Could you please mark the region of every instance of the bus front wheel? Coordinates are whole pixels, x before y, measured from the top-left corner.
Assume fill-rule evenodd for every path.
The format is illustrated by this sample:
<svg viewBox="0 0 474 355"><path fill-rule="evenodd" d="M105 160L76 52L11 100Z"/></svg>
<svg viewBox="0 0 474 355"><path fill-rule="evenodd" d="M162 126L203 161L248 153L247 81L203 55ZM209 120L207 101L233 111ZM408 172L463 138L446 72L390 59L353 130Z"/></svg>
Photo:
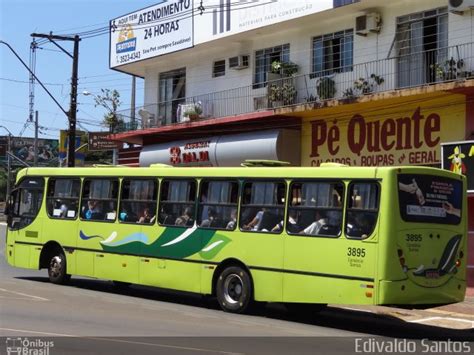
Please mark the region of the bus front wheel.
<svg viewBox="0 0 474 355"><path fill-rule="evenodd" d="M252 281L247 271L238 266L231 266L224 269L219 276L217 281L216 294L220 306L224 311L234 313L242 313L247 310L252 300Z"/></svg>
<svg viewBox="0 0 474 355"><path fill-rule="evenodd" d="M48 266L48 273L49 279L52 283L57 284L64 284L68 282L70 278L70 275L66 273L66 259L65 255L63 251L59 249L55 249L50 255L50 260Z"/></svg>

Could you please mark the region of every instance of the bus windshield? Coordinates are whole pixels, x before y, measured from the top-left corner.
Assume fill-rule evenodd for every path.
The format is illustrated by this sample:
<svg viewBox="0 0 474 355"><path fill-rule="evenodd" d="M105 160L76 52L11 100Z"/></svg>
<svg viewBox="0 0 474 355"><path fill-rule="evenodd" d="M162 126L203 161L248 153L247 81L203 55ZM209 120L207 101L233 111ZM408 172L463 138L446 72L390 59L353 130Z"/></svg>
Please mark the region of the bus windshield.
<svg viewBox="0 0 474 355"><path fill-rule="evenodd" d="M398 190L400 214L403 220L407 222L430 223L436 223L457 225L461 222L463 193L462 188L462 181L438 176L415 174L400 174L398 177Z"/></svg>

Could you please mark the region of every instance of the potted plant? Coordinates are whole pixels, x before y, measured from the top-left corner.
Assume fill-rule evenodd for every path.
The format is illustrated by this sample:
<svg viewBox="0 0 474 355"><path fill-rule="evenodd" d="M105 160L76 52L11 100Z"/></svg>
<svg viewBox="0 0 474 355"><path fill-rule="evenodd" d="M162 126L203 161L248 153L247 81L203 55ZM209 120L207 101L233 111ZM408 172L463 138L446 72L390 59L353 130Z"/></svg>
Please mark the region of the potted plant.
<svg viewBox="0 0 474 355"><path fill-rule="evenodd" d="M319 79L317 84L316 87L317 93L320 99L321 100L325 100L334 98L336 91L336 87L335 82L332 78L328 77L324 77Z"/></svg>
<svg viewBox="0 0 474 355"><path fill-rule="evenodd" d="M457 62L452 56L450 59L446 61L442 64L438 64L438 63L430 65L430 68L433 72L436 78L442 81L454 80L460 77L466 77L464 69L464 60L460 58Z"/></svg>
<svg viewBox="0 0 474 355"><path fill-rule="evenodd" d="M201 105L197 104L194 104L192 108L190 108L184 112L184 116L187 117L189 117L190 120L194 120L199 119L203 111Z"/></svg>
<svg viewBox="0 0 474 355"><path fill-rule="evenodd" d="M354 89L361 94L369 94L373 92L377 86L381 85L384 81L384 78L380 76L373 73L372 73L368 79L364 78L360 78L354 82Z"/></svg>

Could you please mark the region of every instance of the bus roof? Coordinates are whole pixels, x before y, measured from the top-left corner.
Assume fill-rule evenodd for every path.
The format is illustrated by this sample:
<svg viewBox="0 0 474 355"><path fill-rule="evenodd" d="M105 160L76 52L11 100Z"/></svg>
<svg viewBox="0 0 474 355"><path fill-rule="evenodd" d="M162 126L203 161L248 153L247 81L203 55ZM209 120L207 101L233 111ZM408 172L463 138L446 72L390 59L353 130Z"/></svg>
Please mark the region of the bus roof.
<svg viewBox="0 0 474 355"><path fill-rule="evenodd" d="M18 179L26 175L33 176L50 176L61 177L74 176L97 177L111 177L115 176L122 177L132 176L137 177L165 177L239 177L282 178L346 178L371 179L384 176L397 171L403 171L413 173L443 175L453 177L462 177L449 171L436 168L412 166L372 167L331 166L313 167L174 167L163 165L155 165L157 166L135 168L123 166L105 167L56 168L46 167L31 167L21 170L18 174Z"/></svg>

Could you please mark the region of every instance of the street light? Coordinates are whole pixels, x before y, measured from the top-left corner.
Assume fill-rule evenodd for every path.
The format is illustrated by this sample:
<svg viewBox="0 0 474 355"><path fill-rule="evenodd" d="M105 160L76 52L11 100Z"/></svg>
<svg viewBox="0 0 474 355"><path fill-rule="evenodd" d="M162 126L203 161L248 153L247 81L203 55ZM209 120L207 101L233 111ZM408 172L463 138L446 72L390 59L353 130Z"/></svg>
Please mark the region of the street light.
<svg viewBox="0 0 474 355"><path fill-rule="evenodd" d="M13 135L8 128L2 125L0 125L0 129L1 128L5 129L8 133L7 144L7 182L6 201L10 195L11 189L10 179L11 171L11 160L10 156L11 152L11 138Z"/></svg>

